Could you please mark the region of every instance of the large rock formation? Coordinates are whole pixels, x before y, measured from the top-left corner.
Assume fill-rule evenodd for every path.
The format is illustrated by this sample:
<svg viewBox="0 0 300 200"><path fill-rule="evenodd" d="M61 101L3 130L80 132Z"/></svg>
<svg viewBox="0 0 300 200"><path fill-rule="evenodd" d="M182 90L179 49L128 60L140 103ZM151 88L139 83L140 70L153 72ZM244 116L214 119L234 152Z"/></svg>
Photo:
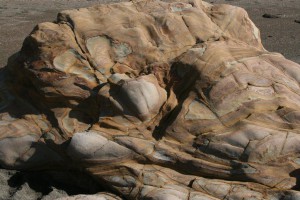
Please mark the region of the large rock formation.
<svg viewBox="0 0 300 200"><path fill-rule="evenodd" d="M188 0L168 2L146 0L128 2L64 11L59 14L56 21L39 24L25 40L21 51L10 59L7 67L1 72L0 163L3 167L17 169L76 169L85 170L110 191L128 199L170 199L174 200L229 199L299 199L298 185L300 161L300 66L279 54L266 51L261 44L260 33L243 9L227 5L212 5L200 0Z"/></svg>

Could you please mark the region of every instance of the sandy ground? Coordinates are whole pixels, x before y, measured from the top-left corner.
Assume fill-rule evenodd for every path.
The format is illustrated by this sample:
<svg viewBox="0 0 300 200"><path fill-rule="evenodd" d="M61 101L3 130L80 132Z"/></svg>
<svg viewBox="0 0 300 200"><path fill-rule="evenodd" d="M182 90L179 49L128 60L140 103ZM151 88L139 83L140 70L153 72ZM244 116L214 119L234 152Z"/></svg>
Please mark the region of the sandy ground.
<svg viewBox="0 0 300 200"><path fill-rule="evenodd" d="M296 20L300 20L300 0L209 0L208 2L216 4L219 3L223 3L235 5L245 8L248 12L251 18L261 31L262 40L266 50L279 52L288 58L299 63L300 63L300 23L293 22ZM29 34L36 24L47 21L54 21L58 12L62 10L82 7L86 7L101 3L116 2L120 0L110 1L112 0L0 0L0 67L5 66L8 57L19 50L25 37ZM272 19L264 18L261 16L265 13L279 15L281 18Z"/></svg>

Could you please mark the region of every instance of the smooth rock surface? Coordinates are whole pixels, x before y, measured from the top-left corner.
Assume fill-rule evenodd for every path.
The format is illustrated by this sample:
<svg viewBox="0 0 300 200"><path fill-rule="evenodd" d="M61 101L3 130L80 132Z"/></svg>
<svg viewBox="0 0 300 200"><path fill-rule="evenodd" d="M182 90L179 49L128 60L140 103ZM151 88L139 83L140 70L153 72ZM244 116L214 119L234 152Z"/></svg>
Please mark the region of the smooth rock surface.
<svg viewBox="0 0 300 200"><path fill-rule="evenodd" d="M299 199L299 182L300 128L299 124L300 98L300 66L279 54L266 51L261 44L260 33L243 9L227 5L214 5L200 0L180 1L136 1L63 11L58 14L57 21L39 24L25 40L21 51L9 60L8 66L1 72L4 78L1 84L0 145L1 163L5 167L23 169L62 169L73 168L87 172L98 182L112 192L127 199L268 199Z"/></svg>

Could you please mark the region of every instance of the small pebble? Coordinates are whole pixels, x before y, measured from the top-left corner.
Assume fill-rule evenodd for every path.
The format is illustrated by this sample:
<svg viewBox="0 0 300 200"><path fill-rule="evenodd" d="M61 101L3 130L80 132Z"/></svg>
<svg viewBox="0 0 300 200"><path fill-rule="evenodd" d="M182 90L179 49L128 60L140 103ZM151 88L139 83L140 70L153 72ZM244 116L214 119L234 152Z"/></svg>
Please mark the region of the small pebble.
<svg viewBox="0 0 300 200"><path fill-rule="evenodd" d="M279 18L279 16L270 14L263 14L263 16L261 17L268 18Z"/></svg>

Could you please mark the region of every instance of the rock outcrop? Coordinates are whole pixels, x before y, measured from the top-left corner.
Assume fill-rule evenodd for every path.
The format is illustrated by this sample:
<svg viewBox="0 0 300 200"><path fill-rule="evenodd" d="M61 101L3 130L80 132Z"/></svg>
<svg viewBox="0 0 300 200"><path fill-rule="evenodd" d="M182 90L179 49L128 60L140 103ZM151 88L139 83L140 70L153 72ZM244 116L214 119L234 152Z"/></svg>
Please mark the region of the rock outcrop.
<svg viewBox="0 0 300 200"><path fill-rule="evenodd" d="M21 169L64 169L68 168L84 170L92 176L109 191L128 199L178 200L217 199L299 199L300 157L300 66L279 54L266 51L261 44L260 33L243 9L227 5L212 5L200 0L168 1L141 0L59 12L56 22L39 24L25 40L21 51L9 59L8 66L1 72L0 163L4 168ZM108 194L102 194L99 199L118 199Z"/></svg>

